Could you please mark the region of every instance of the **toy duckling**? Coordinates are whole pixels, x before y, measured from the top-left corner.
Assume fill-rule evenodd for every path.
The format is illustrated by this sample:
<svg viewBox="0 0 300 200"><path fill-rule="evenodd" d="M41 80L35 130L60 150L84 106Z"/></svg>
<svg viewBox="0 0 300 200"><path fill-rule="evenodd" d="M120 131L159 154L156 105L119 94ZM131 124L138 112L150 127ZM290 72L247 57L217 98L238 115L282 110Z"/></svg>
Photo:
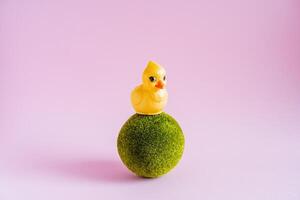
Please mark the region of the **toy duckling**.
<svg viewBox="0 0 300 200"><path fill-rule="evenodd" d="M166 84L166 73L165 69L156 63L152 61L150 61L144 71L142 79L142 84L138 86L132 91L131 96L131 102L133 107L138 114L149 115L155 115L161 113L165 106L168 98L168 94L165 88Z"/></svg>

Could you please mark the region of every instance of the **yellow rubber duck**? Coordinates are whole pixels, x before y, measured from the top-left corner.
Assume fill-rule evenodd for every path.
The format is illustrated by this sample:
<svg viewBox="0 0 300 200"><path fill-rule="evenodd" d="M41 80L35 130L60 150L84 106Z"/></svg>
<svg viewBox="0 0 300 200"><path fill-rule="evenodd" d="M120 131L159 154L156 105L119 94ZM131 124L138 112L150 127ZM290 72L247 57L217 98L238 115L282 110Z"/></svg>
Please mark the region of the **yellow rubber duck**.
<svg viewBox="0 0 300 200"><path fill-rule="evenodd" d="M133 107L137 113L147 115L153 115L158 114L162 112L167 102L168 96L167 90L165 89L166 83L166 73L165 69L158 64L152 61L150 61L144 71L142 79L142 84L138 86L132 91L131 96L131 102Z"/></svg>

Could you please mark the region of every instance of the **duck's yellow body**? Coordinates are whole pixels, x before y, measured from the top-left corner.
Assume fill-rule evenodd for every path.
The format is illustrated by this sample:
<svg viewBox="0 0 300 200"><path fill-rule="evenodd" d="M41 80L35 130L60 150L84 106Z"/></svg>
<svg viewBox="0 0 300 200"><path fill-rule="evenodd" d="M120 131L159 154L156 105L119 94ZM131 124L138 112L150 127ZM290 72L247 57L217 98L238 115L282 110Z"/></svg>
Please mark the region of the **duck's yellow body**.
<svg viewBox="0 0 300 200"><path fill-rule="evenodd" d="M144 71L143 76L143 83L134 89L131 94L131 102L133 107L137 113L147 115L153 115L161 113L166 105L168 98L168 94L165 88L166 84L166 72L164 68L154 62L150 61Z"/></svg>

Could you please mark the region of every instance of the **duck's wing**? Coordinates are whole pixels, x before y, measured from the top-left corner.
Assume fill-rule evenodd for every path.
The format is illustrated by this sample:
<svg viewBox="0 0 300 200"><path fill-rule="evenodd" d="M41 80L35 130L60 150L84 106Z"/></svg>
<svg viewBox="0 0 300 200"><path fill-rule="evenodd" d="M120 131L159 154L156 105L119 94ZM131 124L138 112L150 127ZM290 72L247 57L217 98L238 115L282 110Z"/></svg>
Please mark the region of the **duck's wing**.
<svg viewBox="0 0 300 200"><path fill-rule="evenodd" d="M137 105L141 103L142 99L142 91L139 85L138 87L137 87L132 91L131 96L131 101L133 105Z"/></svg>

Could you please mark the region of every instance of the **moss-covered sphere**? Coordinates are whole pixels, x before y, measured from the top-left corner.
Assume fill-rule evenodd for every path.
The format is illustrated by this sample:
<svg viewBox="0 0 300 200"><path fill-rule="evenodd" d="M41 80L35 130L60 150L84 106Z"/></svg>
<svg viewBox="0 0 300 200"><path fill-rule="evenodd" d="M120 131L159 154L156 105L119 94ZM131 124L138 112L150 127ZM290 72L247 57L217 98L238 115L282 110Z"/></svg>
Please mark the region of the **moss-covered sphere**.
<svg viewBox="0 0 300 200"><path fill-rule="evenodd" d="M176 120L166 113L163 113L155 115L147 115L135 114L129 118L120 131L117 142L118 152L122 161L127 167L130 170L139 176L152 178L161 176L161 175L165 174L175 167L181 158L184 150L184 136L180 127Z"/></svg>

